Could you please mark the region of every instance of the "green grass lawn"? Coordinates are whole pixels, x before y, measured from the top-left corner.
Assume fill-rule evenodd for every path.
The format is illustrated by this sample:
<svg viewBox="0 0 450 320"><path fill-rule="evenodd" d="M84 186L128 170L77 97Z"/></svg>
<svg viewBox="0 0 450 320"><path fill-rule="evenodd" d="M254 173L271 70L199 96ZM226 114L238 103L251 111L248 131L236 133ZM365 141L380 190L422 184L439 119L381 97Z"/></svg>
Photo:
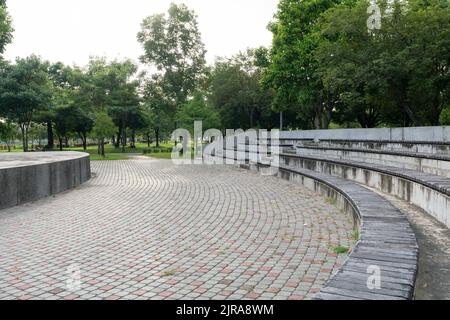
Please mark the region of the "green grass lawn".
<svg viewBox="0 0 450 320"><path fill-rule="evenodd" d="M135 148L126 147L125 149L119 148L115 148L112 144L105 145L105 149L106 157L99 156L97 146L90 146L84 151L82 147L64 148L63 151L71 151L84 152L89 153L92 161L107 160L125 160L130 158L125 154L131 154L142 155L144 154L144 150L148 149L148 145L145 143L137 143ZM149 153L145 155L149 157L161 159L171 159L171 153L167 153ZM169 143L165 144L163 143L159 145L162 148L172 148L174 143ZM22 152L23 148L19 146L16 146L16 149L12 149L12 152ZM149 146L155 148L156 146L155 142ZM7 150L0 150L0 152L7 152ZM58 152L59 148L52 151Z"/></svg>
<svg viewBox="0 0 450 320"><path fill-rule="evenodd" d="M130 158L125 155L115 154L106 154L105 158L100 155L96 154L90 154L90 160L93 161L102 161L121 160L127 160Z"/></svg>
<svg viewBox="0 0 450 320"><path fill-rule="evenodd" d="M146 156L154 158L163 159L171 159L172 155L171 153L154 153L150 154L146 154Z"/></svg>

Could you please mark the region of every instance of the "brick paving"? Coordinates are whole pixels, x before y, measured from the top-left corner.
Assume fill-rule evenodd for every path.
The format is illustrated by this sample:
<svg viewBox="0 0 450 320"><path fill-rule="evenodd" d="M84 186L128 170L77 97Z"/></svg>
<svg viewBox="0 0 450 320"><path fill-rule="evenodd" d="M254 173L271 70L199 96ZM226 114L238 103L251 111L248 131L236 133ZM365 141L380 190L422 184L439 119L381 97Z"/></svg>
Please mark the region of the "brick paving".
<svg viewBox="0 0 450 320"><path fill-rule="evenodd" d="M264 299L299 300L313 297L347 257L333 253L334 246L351 246L351 219L323 199L301 186L273 177L266 177L233 167L175 166L169 161L136 159L125 161L104 161L92 163L93 179L74 190L35 202L0 211L0 299L194 299Z"/></svg>

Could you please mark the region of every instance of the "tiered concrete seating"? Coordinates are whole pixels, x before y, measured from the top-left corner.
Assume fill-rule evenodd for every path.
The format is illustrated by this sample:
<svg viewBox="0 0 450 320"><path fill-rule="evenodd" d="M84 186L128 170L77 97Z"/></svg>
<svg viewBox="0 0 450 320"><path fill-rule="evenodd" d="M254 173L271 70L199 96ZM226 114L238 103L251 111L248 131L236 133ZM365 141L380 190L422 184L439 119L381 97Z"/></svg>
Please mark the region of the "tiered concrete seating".
<svg viewBox="0 0 450 320"><path fill-rule="evenodd" d="M321 140L313 143L304 144L304 142L296 144L289 148L285 148L280 157L280 166L303 168L345 178L377 189L385 193L390 194L409 202L421 208L450 228L450 156L446 154L418 153L387 150L386 148L366 149L355 148L351 149L343 147L339 148L327 146L323 148ZM331 140L326 140L324 144L329 145ZM413 142L406 142L403 144L413 145Z"/></svg>
<svg viewBox="0 0 450 320"><path fill-rule="evenodd" d="M355 225L359 225L361 230L361 238L345 264L317 295L317 299L411 299L413 296L418 256L418 248L415 236L405 216L381 196L361 185L365 185L393 195L419 206L445 224L450 227L450 127L431 128L366 129L348 130L283 132L276 148L269 147L261 156L257 145L258 141L247 141L244 146L229 143L222 148L216 145L215 156L236 160L240 166L274 173L281 177L303 185L328 197L333 197L340 208L353 213ZM373 266L381 271L381 288L375 290L367 283Z"/></svg>

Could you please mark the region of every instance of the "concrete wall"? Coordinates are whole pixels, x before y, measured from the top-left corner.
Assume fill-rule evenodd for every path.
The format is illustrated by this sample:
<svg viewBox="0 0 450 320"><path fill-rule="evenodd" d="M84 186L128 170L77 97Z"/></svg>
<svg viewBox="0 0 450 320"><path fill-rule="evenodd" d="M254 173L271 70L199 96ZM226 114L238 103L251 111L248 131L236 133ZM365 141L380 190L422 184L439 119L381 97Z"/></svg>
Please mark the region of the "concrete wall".
<svg viewBox="0 0 450 320"><path fill-rule="evenodd" d="M390 194L415 205L421 208L425 211L450 228L450 198L446 195L442 193L418 183L398 177L375 171L323 161L281 156L281 166L288 166L296 168L301 168L323 173L333 176L341 177L376 189L384 193Z"/></svg>
<svg viewBox="0 0 450 320"><path fill-rule="evenodd" d="M308 155L318 157L332 157L341 160L359 161L359 162L385 165L400 168L408 169L450 178L450 161L430 158L425 158L397 155L383 153L379 153L345 150L320 149L297 147L297 155Z"/></svg>
<svg viewBox="0 0 450 320"><path fill-rule="evenodd" d="M378 151L389 151L413 153L419 153L443 156L450 156L450 143L446 144L443 142L423 142L419 143L409 142L385 142L363 141L339 140L322 140L318 143L314 143L296 140L285 141L292 145L303 145L307 146L316 145L321 147L336 148L358 149L362 149Z"/></svg>
<svg viewBox="0 0 450 320"><path fill-rule="evenodd" d="M426 127L404 128L392 128L370 129L348 129L326 130L287 131L281 131L280 138L285 140L294 139L316 139L355 140L382 141L427 142L439 142L450 143L450 126L446 126L444 127Z"/></svg>
<svg viewBox="0 0 450 320"><path fill-rule="evenodd" d="M30 153L26 154L20 153L0 154L0 209L17 205L62 192L75 187L90 179L91 175L90 166L90 159L88 154L75 152L59 152L57 153L49 152L47 153Z"/></svg>
<svg viewBox="0 0 450 320"><path fill-rule="evenodd" d="M297 150L298 154L311 154L319 160L307 159L301 159L282 155L278 160L281 167L302 168L355 181L412 203L421 208L450 228L450 197L443 192L414 180L395 176L385 172L374 169L365 169L349 164L338 164L321 160L321 156L328 156L343 160L355 161L367 164L384 165L413 170L434 175L450 178L450 162L446 159L436 159L431 155L416 157L389 154L362 152L356 152L349 150L334 150L308 149L303 146L302 140L321 140L320 144L310 144L321 146L325 139L329 139L331 144L326 147L333 147L333 141L361 141L362 149L389 150L390 146L399 151L407 151L401 148L406 148L410 154L419 151L415 148L421 148L419 152L423 151L433 154L437 151L442 151L445 156L450 145L450 127L426 127L422 128L365 129L281 132L280 136L282 140L281 144L288 142L292 142L294 146L298 146ZM239 163L244 164L250 168L255 166L254 159L260 159L255 146L249 146L241 149L248 151L240 155L233 147L233 143L229 143L225 151L223 145L215 145L215 155L219 158L223 157L227 158L227 164L235 164L234 159L244 160ZM230 137L230 142L235 141L234 137ZM236 141L234 146L240 145ZM442 183L445 187L449 183Z"/></svg>

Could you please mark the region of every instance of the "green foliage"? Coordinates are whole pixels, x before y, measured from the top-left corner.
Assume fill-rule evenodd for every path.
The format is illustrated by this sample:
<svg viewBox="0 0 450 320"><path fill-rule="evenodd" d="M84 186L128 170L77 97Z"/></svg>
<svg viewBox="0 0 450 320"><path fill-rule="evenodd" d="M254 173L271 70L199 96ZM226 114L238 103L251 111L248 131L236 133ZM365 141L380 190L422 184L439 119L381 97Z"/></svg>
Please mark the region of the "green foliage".
<svg viewBox="0 0 450 320"><path fill-rule="evenodd" d="M446 107L443 111L440 116L440 123L443 125L450 125L450 107Z"/></svg>
<svg viewBox="0 0 450 320"><path fill-rule="evenodd" d="M1 121L0 119L0 142L4 143L7 147L9 152L11 151L11 147L18 136L18 126L13 123L9 121Z"/></svg>
<svg viewBox="0 0 450 320"><path fill-rule="evenodd" d="M175 118L179 127L189 130L193 136L194 128L194 121L202 121L204 131L215 128L220 128L221 126L219 114L211 106L207 105L206 101L204 97L201 93L198 92L194 94L193 99L183 106L179 108L176 114Z"/></svg>
<svg viewBox="0 0 450 320"><path fill-rule="evenodd" d="M205 55L206 51L202 42L200 33L198 29L197 16L183 4L178 5L172 3L168 11L168 15L162 14L155 15L145 18L141 25L141 31L138 35L138 40L142 45L145 52L141 59L142 62L154 67L158 70L159 76L157 80L154 78L152 82L160 87L162 96L168 104L173 104L174 108L184 104L190 95L199 87L205 76Z"/></svg>
<svg viewBox="0 0 450 320"><path fill-rule="evenodd" d="M264 84L275 90L274 107L278 110L289 110L297 115L297 124L303 128L327 128L331 121L344 127L353 127L356 120L361 127L376 127L382 125L404 126L419 125L439 125L441 113L449 103L450 78L449 74L450 44L450 14L448 1L432 0L410 0L405 10L397 3L392 14L386 14L386 1L381 1L381 29L369 31L367 27L369 1L363 0L336 1L332 0L307 0L303 1L281 0L276 18L269 28L274 34L273 47L270 56L270 63L264 78Z"/></svg>
<svg viewBox="0 0 450 320"><path fill-rule="evenodd" d="M46 127L40 123L33 122L29 130L28 135L32 145L33 147L35 142L38 142L39 147L42 141L42 140L46 138L47 132Z"/></svg>
<svg viewBox="0 0 450 320"><path fill-rule="evenodd" d="M222 129L246 129L258 127L263 128L270 128L277 127L279 122L279 115L271 111L272 91L265 89L260 85L264 68L262 66L267 63L268 56L267 49L260 48L253 50L249 50L245 53L241 53L229 59L222 58L217 61L211 73L209 103L219 111L223 126Z"/></svg>
<svg viewBox="0 0 450 320"><path fill-rule="evenodd" d="M113 121L107 114L102 112L97 112L95 116L94 126L92 130L92 134L98 141L98 152L101 156L105 157L105 138L112 136L115 132L115 126Z"/></svg>
<svg viewBox="0 0 450 320"><path fill-rule="evenodd" d="M93 161L114 161L123 160L127 160L129 159L127 156L118 154L105 154L105 156L93 154L90 155L90 160Z"/></svg>
<svg viewBox="0 0 450 320"><path fill-rule="evenodd" d="M105 113L100 112L95 114L94 126L92 132L93 137L99 140L101 140L111 136L115 133L115 128L116 128L112 119Z"/></svg>
<svg viewBox="0 0 450 320"><path fill-rule="evenodd" d="M350 248L342 246L337 246L332 248L333 252L337 254L346 254L350 252Z"/></svg>
<svg viewBox="0 0 450 320"><path fill-rule="evenodd" d="M264 84L275 90L275 97L273 103L275 110L282 111L291 111L295 114L302 127L309 128L313 127L320 128L327 128L331 118L331 112L335 108L337 97L324 90L321 80L317 73L318 64L313 54L320 42L320 38L317 33L317 23L320 16L327 10L336 4L338 0L306 0L302 1L292 0L280 0L278 11L274 22L269 26L274 36L271 57L271 63L265 74Z"/></svg>
<svg viewBox="0 0 450 320"><path fill-rule="evenodd" d="M33 55L24 59L18 58L15 64L3 67L0 71L0 115L18 124L22 133L23 147L24 151L28 151L28 130L36 113L47 108L52 96L51 84L48 75L48 70L49 64L38 57Z"/></svg>
<svg viewBox="0 0 450 320"><path fill-rule="evenodd" d="M55 129L60 141L60 149L62 150L63 147L62 142L63 138L67 138L70 133L76 133L81 140L82 140L84 149L86 149L87 138L87 134L93 129L94 122L92 118L88 115L80 108L76 106L72 105L73 106L59 108L55 110L55 114L53 119L55 123Z"/></svg>
<svg viewBox="0 0 450 320"><path fill-rule="evenodd" d="M354 241L357 242L360 240L360 232L359 228L355 228L352 232L351 236Z"/></svg>
<svg viewBox="0 0 450 320"><path fill-rule="evenodd" d="M12 37L13 39L12 32L14 31L12 25L11 20L8 14L6 6L6 2L3 0L1 1L0 2L0 58L1 60L1 56L5 49L6 45L12 42Z"/></svg>
<svg viewBox="0 0 450 320"><path fill-rule="evenodd" d="M151 154L166 153L170 153L172 152L172 148L162 147L149 147L151 148L144 149L143 152L144 155Z"/></svg>
<svg viewBox="0 0 450 320"><path fill-rule="evenodd" d="M337 121L348 122L356 118L362 127L375 127L381 123L398 126L421 125L438 125L440 114L448 98L449 75L448 70L450 51L450 29L448 25L450 14L448 8L442 8L439 1L430 1L426 4L419 0L409 1L408 9L403 11L398 6L392 15L383 15L381 29L369 33L366 26L368 1L356 1L353 5L344 4L333 8L324 14L320 26L322 41L315 55L320 64L319 73L328 91L339 95L341 104L337 108Z"/></svg>
<svg viewBox="0 0 450 320"><path fill-rule="evenodd" d="M175 119L175 106L166 99L164 91L160 84L160 76L153 76L152 78L146 80L144 90L144 106L146 110L147 133L151 127L155 134L156 144L159 146L161 135L167 135L174 129Z"/></svg>
<svg viewBox="0 0 450 320"><path fill-rule="evenodd" d="M138 40L143 46L144 54L141 58L142 62L157 70L152 76L147 78L144 88L144 102L148 116L146 120L147 128L153 128L158 146L161 136L167 134L177 126L175 116L178 109L185 104L195 91L203 86L206 79L206 71L205 50L198 27L197 16L183 4L171 4L167 14L158 14L145 18L141 25L141 31L138 35Z"/></svg>

